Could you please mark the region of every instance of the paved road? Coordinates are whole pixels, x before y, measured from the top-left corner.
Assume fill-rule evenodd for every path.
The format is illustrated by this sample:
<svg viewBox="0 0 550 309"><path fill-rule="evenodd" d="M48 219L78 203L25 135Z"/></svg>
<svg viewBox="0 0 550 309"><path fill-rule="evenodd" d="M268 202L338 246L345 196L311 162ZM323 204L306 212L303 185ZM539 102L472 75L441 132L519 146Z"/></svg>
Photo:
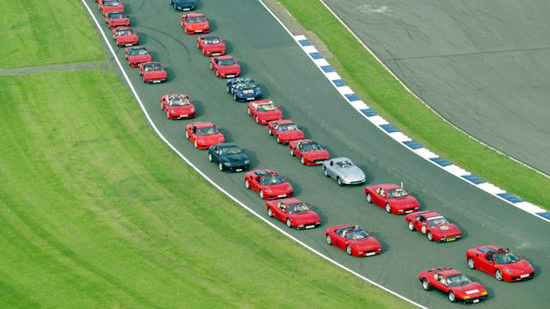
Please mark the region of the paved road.
<svg viewBox="0 0 550 309"><path fill-rule="evenodd" d="M466 232L466 238L455 243L434 244L417 234L408 232L403 217L388 215L381 209L366 205L361 187L340 187L323 176L320 167L305 167L289 155L286 147L276 144L263 128L247 118L245 105L234 102L224 89L224 81L216 78L208 69L208 60L197 52L194 38L183 34L179 26L179 14L171 10L166 1L154 0L127 0L126 4L144 44L154 52L153 57L169 68L169 82L161 85L144 85L135 69L126 68L151 116L163 134L197 166L232 194L258 212L265 215L264 205L256 194L244 189L242 174L221 173L207 159L206 152L194 150L189 142L184 141L183 131L186 121L168 121L159 109L159 97L165 93L183 91L190 94L198 106L198 120L212 120L222 128L227 138L248 150L254 167L272 168L290 177L297 190L298 197L316 206L325 222L321 229L289 232L321 252L397 292L430 307L441 308L448 306L446 298L441 294L424 292L416 280L417 273L422 269L442 265L456 267L488 286L492 297L480 307L495 308L517 308L529 301L530 306L542 308L549 299L547 291L550 279L544 270L550 269L549 224L493 197L445 172L407 150L378 130L349 106L284 30L258 2L249 0L232 0L230 6L226 0L203 1L200 11L205 12L214 21L213 31L222 35L230 42L230 53L242 59L245 75L253 77L263 84L266 96L275 100L283 107L285 114L304 126L306 134L327 145L334 155L347 155L367 170L369 183L403 182L417 194L423 204L440 211L460 224ZM536 264L539 276L531 281L514 284L498 282L487 275L467 270L463 255L466 248L483 243L495 243L518 249ZM369 259L352 258L324 243L324 227L347 222L358 223L375 232L384 246L385 254ZM122 58L122 49L118 49L118 56ZM129 108L137 108L133 103L129 102Z"/></svg>
<svg viewBox="0 0 550 309"><path fill-rule="evenodd" d="M543 0L518 0L456 1L422 0L413 2L398 0L381 1L375 0L324 0L382 60L401 79L428 104L450 121L476 138L545 173L550 176L550 126L548 122L550 115L550 43L548 35L550 31L550 2Z"/></svg>

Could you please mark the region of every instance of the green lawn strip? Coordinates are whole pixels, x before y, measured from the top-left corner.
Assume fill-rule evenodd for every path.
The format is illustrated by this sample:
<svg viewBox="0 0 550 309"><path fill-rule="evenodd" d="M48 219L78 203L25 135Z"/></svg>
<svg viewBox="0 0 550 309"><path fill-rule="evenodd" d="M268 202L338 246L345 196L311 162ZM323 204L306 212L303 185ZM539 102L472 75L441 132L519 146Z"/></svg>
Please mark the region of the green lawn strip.
<svg viewBox="0 0 550 309"><path fill-rule="evenodd" d="M104 60L103 48L99 42L99 37L95 31L90 31L92 27L91 21L80 2L75 0L20 0L16 1L0 1L0 10L2 17L0 21L0 28L2 32L0 39L0 59L3 59L0 68L9 68L74 62L95 61Z"/></svg>
<svg viewBox="0 0 550 309"><path fill-rule="evenodd" d="M510 159L482 145L451 127L410 94L390 75L330 13L319 0L278 0L306 30L313 32L327 47L334 57L327 59L353 90L378 113L403 132L437 154L502 188L546 209L550 209L550 179L517 163Z"/></svg>
<svg viewBox="0 0 550 309"><path fill-rule="evenodd" d="M266 225L234 203L204 180L169 149L151 130L129 92L117 90L125 88L116 74L104 71L78 71L80 72L34 74L0 79L0 101L11 103L0 111L0 228L0 307L189 307L338 307L399 308L409 306L405 302L345 272L311 253Z"/></svg>

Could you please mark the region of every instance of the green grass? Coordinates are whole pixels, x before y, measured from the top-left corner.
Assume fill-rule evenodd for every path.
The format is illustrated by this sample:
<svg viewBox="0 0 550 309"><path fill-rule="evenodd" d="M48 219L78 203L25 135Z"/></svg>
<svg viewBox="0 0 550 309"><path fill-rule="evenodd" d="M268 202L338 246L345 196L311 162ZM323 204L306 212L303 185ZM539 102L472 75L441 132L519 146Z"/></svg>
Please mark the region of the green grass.
<svg viewBox="0 0 550 309"><path fill-rule="evenodd" d="M327 59L357 94L380 114L406 134L441 156L451 160L458 165L502 188L546 209L550 209L550 179L507 158L471 139L450 126L405 90L355 39L330 13L319 0L278 0L305 29L314 33L327 47L334 57Z"/></svg>
<svg viewBox="0 0 550 309"><path fill-rule="evenodd" d="M0 78L0 101L10 103L0 110L0 253L0 307L230 307L339 307L402 308L408 304L324 261L267 226L222 195L173 153L151 130L129 92L112 90L125 88L116 73L103 71L66 72Z"/></svg>
<svg viewBox="0 0 550 309"><path fill-rule="evenodd" d="M93 29L91 20L87 15L79 0L21 0L11 1L0 1L0 11L3 15L0 19L0 28L3 32L0 36L0 59L4 60L0 64L0 68L10 68L74 62L104 60L103 49L98 40L98 35Z"/></svg>

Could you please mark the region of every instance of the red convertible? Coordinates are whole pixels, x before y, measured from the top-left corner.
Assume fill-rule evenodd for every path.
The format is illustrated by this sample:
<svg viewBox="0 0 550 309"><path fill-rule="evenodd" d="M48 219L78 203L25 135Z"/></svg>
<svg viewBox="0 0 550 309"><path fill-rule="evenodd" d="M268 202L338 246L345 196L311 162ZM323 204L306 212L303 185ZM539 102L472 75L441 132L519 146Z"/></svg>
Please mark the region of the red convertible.
<svg viewBox="0 0 550 309"><path fill-rule="evenodd" d="M132 28L128 27L118 27L112 30L113 38L118 46L131 46L137 44L138 44L139 39L137 33L134 32Z"/></svg>
<svg viewBox="0 0 550 309"><path fill-rule="evenodd" d="M324 149L324 147L310 139L304 139L300 140L292 141L289 143L290 155L295 156L300 159L300 162L304 165L321 165L326 160L330 159L330 155L327 150Z"/></svg>
<svg viewBox="0 0 550 309"><path fill-rule="evenodd" d="M246 173L244 177L245 179L245 187L259 193L260 198L268 200L289 197L294 193L292 185L288 182L287 178L280 175L275 171L263 169L255 169Z"/></svg>
<svg viewBox="0 0 550 309"><path fill-rule="evenodd" d="M97 0L99 11L105 15L110 12L117 11L123 11L124 9L124 5L122 0Z"/></svg>
<svg viewBox="0 0 550 309"><path fill-rule="evenodd" d="M133 47L129 47L125 48L125 57L128 61L128 62L131 67L137 67L141 63L147 63L152 61L152 59L151 55L144 46L135 46Z"/></svg>
<svg viewBox="0 0 550 309"><path fill-rule="evenodd" d="M257 123L265 125L270 121L281 120L283 115L281 110L274 104L272 100L266 99L262 100L253 101L249 103L247 111L249 116L254 119Z"/></svg>
<svg viewBox="0 0 550 309"><path fill-rule="evenodd" d="M462 231L454 224L438 213L430 210L416 212L406 215L405 220L410 231L419 231L427 236L427 239L431 241L446 242L454 241L462 237Z"/></svg>
<svg viewBox="0 0 550 309"><path fill-rule="evenodd" d="M165 82L167 79L167 73L161 64L157 62L150 62L146 63L142 63L138 65L140 74L142 78L145 83L156 83Z"/></svg>
<svg viewBox="0 0 550 309"><path fill-rule="evenodd" d="M420 209L420 205L417 200L400 186L393 184L382 184L378 185L370 186L364 188L364 193L366 196L368 203L373 203L385 209L387 213L400 214L411 213Z"/></svg>
<svg viewBox="0 0 550 309"><path fill-rule="evenodd" d="M356 257L377 255L382 253L382 247L376 238L371 235L371 233L364 230L360 227L356 225L345 224L341 225L330 227L325 230L325 235L327 244L345 250L348 255L356 256Z"/></svg>
<svg viewBox="0 0 550 309"><path fill-rule="evenodd" d="M304 134L294 122L294 121L287 119L282 120L270 121L268 124L268 134L274 136L278 143L287 143L291 141L303 139L304 138Z"/></svg>
<svg viewBox="0 0 550 309"><path fill-rule="evenodd" d="M289 227L302 228L307 229L314 228L320 225L321 219L317 213L313 211L313 207L308 205L302 201L295 198L286 198L267 202L265 205L269 217L274 217L284 223Z"/></svg>
<svg viewBox="0 0 550 309"><path fill-rule="evenodd" d="M224 41L221 37L214 35L210 35L208 36L199 36L197 39L197 45L202 54L209 56L220 56L225 55L226 51L226 45Z"/></svg>
<svg viewBox="0 0 550 309"><path fill-rule="evenodd" d="M214 72L217 77L227 78L232 77L238 77L241 72L240 66L237 60L231 56L227 55L225 56L213 57L210 61L210 69Z"/></svg>
<svg viewBox="0 0 550 309"><path fill-rule="evenodd" d="M201 13L192 13L188 14L182 14L181 19L181 25L187 34L204 33L208 33L210 30L210 26L208 21L205 15Z"/></svg>
<svg viewBox="0 0 550 309"><path fill-rule="evenodd" d="M122 11L113 11L115 12L110 12L105 15L105 19L110 28L113 29L120 26L130 26L130 20L126 13Z"/></svg>
<svg viewBox="0 0 550 309"><path fill-rule="evenodd" d="M185 131L185 137L194 144L194 147L201 150L208 149L210 146L221 143L225 143L225 139L224 135L220 132L216 125L210 122L196 122L187 124Z"/></svg>
<svg viewBox="0 0 550 309"><path fill-rule="evenodd" d="M161 110L166 113L168 119L173 119L171 120L186 118L191 118L195 117L196 111L192 101L190 100L188 95L184 94L168 94L161 97L160 102Z"/></svg>
<svg viewBox="0 0 550 309"><path fill-rule="evenodd" d="M471 248L466 251L466 256L467 264L470 269L478 269L489 274L494 276L498 281L518 281L530 279L534 277L534 269L532 265L518 254L516 254L508 249L504 249L500 247L492 245L484 245Z"/></svg>
<svg viewBox="0 0 550 309"><path fill-rule="evenodd" d="M428 291L435 288L448 295L448 299L452 302L460 300L466 303L477 303L487 298L488 294L484 286L479 283L471 281L467 276L462 274L458 271L451 268L442 267L421 271L419 274L419 280L424 290Z"/></svg>

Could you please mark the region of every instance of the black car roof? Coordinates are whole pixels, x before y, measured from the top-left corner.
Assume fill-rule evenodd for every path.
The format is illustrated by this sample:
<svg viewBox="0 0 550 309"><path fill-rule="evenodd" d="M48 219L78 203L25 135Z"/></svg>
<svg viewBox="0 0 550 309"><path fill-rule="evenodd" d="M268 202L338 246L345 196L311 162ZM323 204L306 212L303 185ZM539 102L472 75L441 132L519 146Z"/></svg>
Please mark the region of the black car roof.
<svg viewBox="0 0 550 309"><path fill-rule="evenodd" d="M221 144L217 144L215 145L220 148L235 147L239 147L234 143L222 143Z"/></svg>

